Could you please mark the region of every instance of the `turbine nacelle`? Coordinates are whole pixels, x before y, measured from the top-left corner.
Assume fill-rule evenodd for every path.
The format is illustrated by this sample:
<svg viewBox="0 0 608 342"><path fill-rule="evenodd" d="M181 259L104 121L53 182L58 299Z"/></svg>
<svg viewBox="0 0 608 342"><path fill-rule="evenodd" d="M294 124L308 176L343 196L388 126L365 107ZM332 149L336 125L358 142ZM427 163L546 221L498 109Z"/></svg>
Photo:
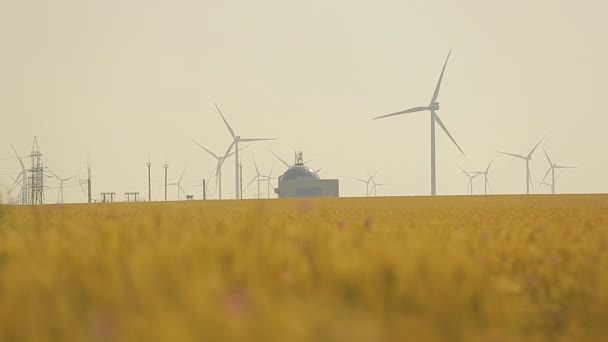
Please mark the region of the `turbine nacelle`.
<svg viewBox="0 0 608 342"><path fill-rule="evenodd" d="M429 106L429 110L434 111L438 111L440 107L438 102L434 101L436 102L432 102Z"/></svg>

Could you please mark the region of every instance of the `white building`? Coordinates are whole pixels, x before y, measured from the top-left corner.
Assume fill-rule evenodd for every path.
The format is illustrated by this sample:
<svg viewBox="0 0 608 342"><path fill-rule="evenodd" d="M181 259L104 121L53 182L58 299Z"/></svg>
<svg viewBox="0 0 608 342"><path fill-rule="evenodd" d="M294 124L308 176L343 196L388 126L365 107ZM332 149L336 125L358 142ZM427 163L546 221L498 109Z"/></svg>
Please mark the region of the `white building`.
<svg viewBox="0 0 608 342"><path fill-rule="evenodd" d="M283 175L279 176L278 182L278 186L275 190L279 198L306 197L339 197L339 180L335 179L321 179L316 171L303 164L303 159L302 152L296 152L296 164L288 168Z"/></svg>

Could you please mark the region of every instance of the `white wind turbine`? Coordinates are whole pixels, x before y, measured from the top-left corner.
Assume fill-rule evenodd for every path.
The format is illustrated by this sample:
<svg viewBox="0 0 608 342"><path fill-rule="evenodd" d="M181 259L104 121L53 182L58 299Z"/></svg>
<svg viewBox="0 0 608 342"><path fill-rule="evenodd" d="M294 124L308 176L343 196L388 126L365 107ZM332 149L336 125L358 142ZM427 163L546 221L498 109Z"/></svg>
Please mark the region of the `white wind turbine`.
<svg viewBox="0 0 608 342"><path fill-rule="evenodd" d="M488 188L492 191L493 191L490 185L488 178L489 170L495 159L495 156L488 165L484 171L479 171L474 173L484 174L484 195L487 195L488 193Z"/></svg>
<svg viewBox="0 0 608 342"><path fill-rule="evenodd" d="M526 194L530 194L530 185L534 191L534 188L530 172L530 168L529 163L534 152L544 139L546 137L543 137L526 156L510 153L497 151L499 153L517 158L525 160L526 170Z"/></svg>
<svg viewBox="0 0 608 342"><path fill-rule="evenodd" d="M181 195L184 194L185 196L185 191L181 184L182 184L183 177L185 173L186 170L185 167L178 181L177 182L166 184L169 186L171 186L176 185L177 187L178 200L181 200Z"/></svg>
<svg viewBox="0 0 608 342"><path fill-rule="evenodd" d="M58 176L58 175L51 171L48 171L60 182L59 186L58 203L63 204L64 202L64 182L65 182L77 177L79 175L70 176L72 177L62 178Z"/></svg>
<svg viewBox="0 0 608 342"><path fill-rule="evenodd" d="M236 195L236 199L240 199L240 176L239 153L239 142L251 142L260 141L277 140L270 138L243 138L235 134L234 131L227 121L217 104L215 104L216 108L225 124L233 139L233 141L226 152L224 158L227 158L233 146L235 147L235 172L236 186L235 191Z"/></svg>
<svg viewBox="0 0 608 342"><path fill-rule="evenodd" d="M479 172L468 172L463 169L459 166L457 167L467 176L469 180L467 186L467 191L469 191L469 194L472 195L474 194L473 186L474 184L474 179L484 173Z"/></svg>
<svg viewBox="0 0 608 342"><path fill-rule="evenodd" d="M13 145L11 145L15 155L19 162L21 167L21 171L20 175L21 181L21 188L20 199L19 203L23 205L29 204L28 203L28 183L27 170L21 158L16 151Z"/></svg>
<svg viewBox="0 0 608 342"><path fill-rule="evenodd" d="M216 178L216 187L218 190L218 195L219 199L222 199L222 168L224 161L235 153L234 151L223 156L219 156L209 150L197 142L193 140L194 143L201 148L211 155L217 161L215 174ZM247 148L248 146L240 149L241 151Z"/></svg>
<svg viewBox="0 0 608 342"><path fill-rule="evenodd" d="M260 183L263 177L260 172L254 157L252 153L252 158L254 163L256 174L245 187L243 191L246 191L249 186L255 181L257 180L257 196L258 200L261 196L260 195Z"/></svg>
<svg viewBox="0 0 608 342"><path fill-rule="evenodd" d="M445 62L431 100L429 105L424 107L416 107L390 114L374 118L374 120L388 117L410 113L426 111L430 111L431 115L431 195L436 196L436 161L435 142L436 138L435 133L435 124L438 124L448 136L464 156L463 151L449 132L439 117L437 113L439 106L438 98L441 85L444 74L451 53L451 49Z"/></svg>
<svg viewBox="0 0 608 342"><path fill-rule="evenodd" d="M379 171L379 170L372 175L368 173L369 178L366 180L360 178L352 177L356 180L365 184L366 186L366 196L369 197L370 195L370 188L369 186L372 181Z"/></svg>
<svg viewBox="0 0 608 342"><path fill-rule="evenodd" d="M377 183L374 178L375 177L371 177L371 181L373 185L371 189L370 188L370 192L374 192L373 193L376 198L377 194L377 187L380 186L387 186L391 184L381 183Z"/></svg>
<svg viewBox="0 0 608 342"><path fill-rule="evenodd" d="M19 174L16 178L12 177L10 178L13 180L13 184L9 187L7 192L10 198L11 195L12 197L12 193L14 189L15 189L17 185L22 186L22 180L21 182L22 176L22 175L20 172ZM13 202L19 204L20 198L21 197L17 197L17 201L15 201ZM18 195L21 196L21 193Z"/></svg>
<svg viewBox="0 0 608 342"><path fill-rule="evenodd" d="M272 165L270 173L267 175L260 175L265 178L267 182L267 197L270 198L271 198L271 191L269 191L273 188L271 183L273 179L275 179L277 178L272 176L276 165L276 161Z"/></svg>
<svg viewBox="0 0 608 342"><path fill-rule="evenodd" d="M541 181L541 185L543 183L549 174L550 172L551 174L551 183L550 185L552 194L555 194L555 183L557 179L556 180L555 173L555 169L570 169L575 168L577 167L568 166L564 166L558 165L552 162L552 161L545 149L543 145L542 147L545 155L550 166L548 170L545 175Z"/></svg>

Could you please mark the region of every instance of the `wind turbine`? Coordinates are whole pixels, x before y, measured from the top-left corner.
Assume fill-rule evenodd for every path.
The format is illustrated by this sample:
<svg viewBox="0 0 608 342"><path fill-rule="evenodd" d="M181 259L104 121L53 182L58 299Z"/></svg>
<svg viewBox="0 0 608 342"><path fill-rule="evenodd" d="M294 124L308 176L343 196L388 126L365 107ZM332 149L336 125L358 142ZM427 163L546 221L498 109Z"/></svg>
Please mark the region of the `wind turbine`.
<svg viewBox="0 0 608 342"><path fill-rule="evenodd" d="M181 194L184 193L185 195L185 191L181 185L182 183L183 177L185 173L186 170L185 167L178 181L176 182L167 184L168 186L175 185L177 186L178 200L181 200Z"/></svg>
<svg viewBox="0 0 608 342"><path fill-rule="evenodd" d="M379 171L379 170L372 175L368 173L369 178L366 180L359 178L353 177L354 179L358 181L366 184L366 196L369 197L370 195L370 190L369 185L371 181L372 183L373 178L376 176Z"/></svg>
<svg viewBox="0 0 608 342"><path fill-rule="evenodd" d="M234 131L227 121L217 104L215 104L216 109L217 109L233 139L233 141L229 147L225 154L224 159L228 156L233 146L235 147L235 170L236 188L235 186L236 199L241 199L240 190L239 151L239 142L251 142L260 141L277 140L270 138L243 138L235 134Z"/></svg>
<svg viewBox="0 0 608 342"><path fill-rule="evenodd" d="M479 172L468 172L463 169L459 166L457 167L467 176L469 180L467 186L467 190L470 190L469 194L472 195L474 194L473 189L474 182L473 181L474 179L484 173Z"/></svg>
<svg viewBox="0 0 608 342"><path fill-rule="evenodd" d="M370 176L369 180L372 184L372 188L370 189L370 193L373 192L374 196L377 196L377 186L385 186L390 184L388 184L376 183L375 178L374 178L379 171L379 170L373 175L368 175Z"/></svg>
<svg viewBox="0 0 608 342"><path fill-rule="evenodd" d="M494 161L496 157L494 155L494 157L488 165L484 171L478 171L474 173L484 174L484 195L487 195L488 193L488 189L489 187L491 191L493 191L490 185L488 178L489 170Z"/></svg>
<svg viewBox="0 0 608 342"><path fill-rule="evenodd" d="M28 183L27 170L21 158L17 153L13 145L11 145L12 148L20 164L22 170L21 173L21 185L20 204L25 205L29 204L28 203Z"/></svg>
<svg viewBox="0 0 608 342"><path fill-rule="evenodd" d="M498 153L511 156L517 158L525 160L526 166L526 193L530 195L530 187L531 185L534 191L534 188L531 177L529 163L531 159L532 155L544 139L546 137L543 137L526 156L510 153L498 151Z"/></svg>
<svg viewBox="0 0 608 342"><path fill-rule="evenodd" d="M13 179L13 183L8 189L8 195L10 196L17 185L21 185L19 186L22 187L22 175L20 172L19 175L15 178L11 177L12 181ZM15 203L19 203L21 201L20 200ZM18 195L21 196L21 193Z"/></svg>
<svg viewBox="0 0 608 342"><path fill-rule="evenodd" d="M464 156L463 151L449 132L439 117L437 113L439 106L438 98L441 85L444 74L451 53L451 49L445 62L435 89L429 105L425 107L416 107L390 114L374 118L374 120L388 117L410 113L426 111L430 111L431 115L431 195L436 196L436 164L435 141L436 140L435 133L435 124L438 124L448 136Z"/></svg>
<svg viewBox="0 0 608 342"><path fill-rule="evenodd" d="M222 199L222 171L221 171L224 161L236 152L229 153L223 156L219 156L209 150L197 142L193 140L195 144L204 150L217 160L216 169L216 186L217 188L219 183L218 193L219 199ZM241 151L247 148L247 146L243 148L242 147Z"/></svg>
<svg viewBox="0 0 608 342"><path fill-rule="evenodd" d="M545 149L543 145L542 147L545 155L548 161L550 166L548 170L543 178L541 182L541 184L545 181L546 177L551 173L551 193L555 195L555 184L556 180L555 173L555 169L570 169L575 168L577 167L567 166L563 166L553 163Z"/></svg>
<svg viewBox="0 0 608 342"><path fill-rule="evenodd" d="M244 189L244 191L255 181L257 180L257 197L259 200L260 196L260 182L262 178L262 176L260 172L254 157L252 153L252 157L254 164L256 172L256 174L247 185Z"/></svg>
<svg viewBox="0 0 608 342"><path fill-rule="evenodd" d="M63 204L64 202L64 182L68 181L78 176L76 175L70 177L64 178L59 177L58 175L51 171L49 171L53 176L54 177L60 182L59 189L58 203Z"/></svg>
<svg viewBox="0 0 608 342"><path fill-rule="evenodd" d="M270 173L267 175L266 176L262 175L262 177L265 177L267 182L267 197L270 198L270 189L273 188L271 183L273 179L275 179L277 178L272 176L274 169L276 165L276 160L272 165Z"/></svg>

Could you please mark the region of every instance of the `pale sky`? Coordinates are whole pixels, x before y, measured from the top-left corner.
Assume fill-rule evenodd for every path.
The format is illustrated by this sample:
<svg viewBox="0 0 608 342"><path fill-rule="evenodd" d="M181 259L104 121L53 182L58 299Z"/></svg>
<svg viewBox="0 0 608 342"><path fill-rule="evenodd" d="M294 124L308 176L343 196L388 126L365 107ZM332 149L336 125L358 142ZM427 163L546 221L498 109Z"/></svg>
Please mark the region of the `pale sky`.
<svg viewBox="0 0 608 342"><path fill-rule="evenodd" d="M470 169L484 169L497 149L525 155L545 133L545 147L557 163L581 167L563 172L556 189L562 193L608 192L606 177L608 116L603 106L608 76L607 1L523 0L495 1L482 0L336 1L124 1L20 1L0 0L0 188L6 188L20 169L9 145L14 144L21 154L28 154L35 134L51 167L62 176L86 175L87 154L92 157L94 198L102 191L116 192L119 201L127 191L138 191L147 198L147 159L150 154L153 180L163 180L162 164L167 157L170 181L175 181L186 167L184 181L200 180L213 172L215 161L191 142L192 138L220 154L231 139L212 103L216 100L239 135L250 137L272 137L278 141L256 143L243 153L245 183L253 176L252 152L264 173L275 162L267 148L292 161L294 149L303 150L306 159L315 158L310 167L321 168L322 178L339 178L342 196L364 196L364 185L352 180L380 168L376 181L392 185L378 189L378 195L426 195L430 193L430 114L421 112L372 122L373 117L412 107L427 106L448 50L453 49L439 98L441 118L467 155L463 157L440 129L437 133L437 181L439 194L465 194L468 181L455 165ZM495 193L525 193L525 162L499 155L489 173ZM549 166L540 148L532 159L532 178L538 183ZM234 198L234 159L224 165L224 194ZM78 186L65 189L66 201L78 202L86 200ZM162 199L161 183L153 183L153 198ZM47 190L48 203L57 202L57 189ZM256 188L250 187L243 197L255 197ZM198 198L200 188L185 187ZM176 199L176 189L172 186L168 197ZM482 191L482 181L477 182L476 192Z"/></svg>

